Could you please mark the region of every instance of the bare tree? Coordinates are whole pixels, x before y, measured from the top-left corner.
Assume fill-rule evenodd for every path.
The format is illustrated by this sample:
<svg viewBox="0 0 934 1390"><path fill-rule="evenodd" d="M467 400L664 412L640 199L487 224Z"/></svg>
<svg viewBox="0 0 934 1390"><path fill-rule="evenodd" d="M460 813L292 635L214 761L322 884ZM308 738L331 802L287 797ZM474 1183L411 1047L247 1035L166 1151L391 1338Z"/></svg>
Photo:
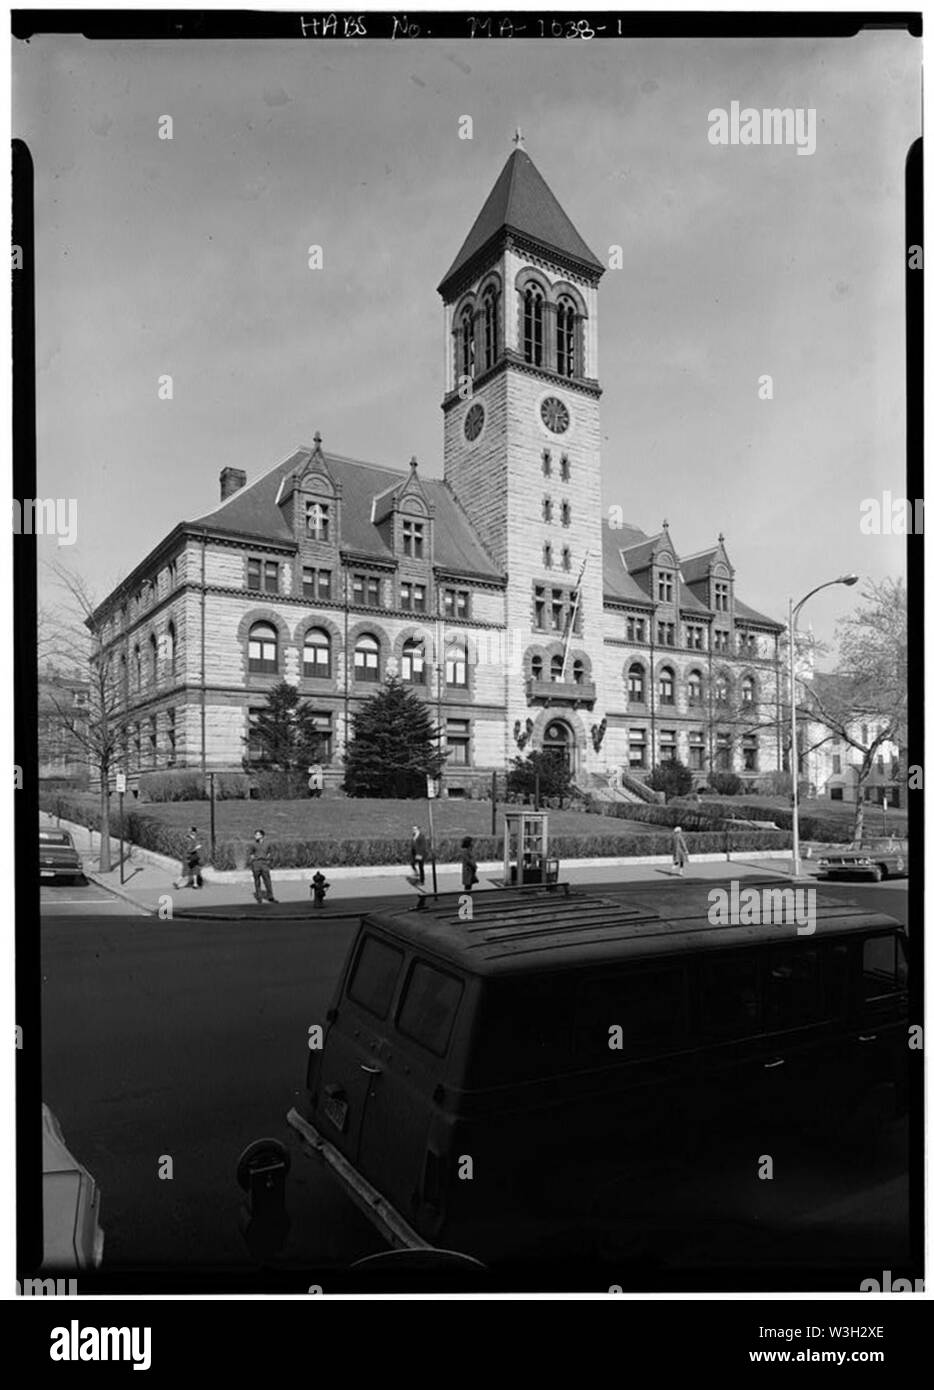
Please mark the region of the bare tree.
<svg viewBox="0 0 934 1390"><path fill-rule="evenodd" d="M827 738L838 738L859 754L853 838L858 844L863 836L865 790L881 748L888 742L900 748L905 742L907 714L907 596L903 580L887 578L879 582L870 581L860 595L865 602L849 617L838 621L836 633L839 651L838 669L830 675L801 683L800 708L803 715L827 730Z"/></svg>
<svg viewBox="0 0 934 1390"><path fill-rule="evenodd" d="M123 762L128 734L128 700L123 676L116 666L113 651L108 651L92 618L97 606L82 575L60 566L51 566L57 585L66 597L64 607L53 614L47 609L43 610L44 631L40 636L40 650L89 682L88 707L78 714L72 704L52 693L49 700L51 716L70 741L82 749L100 782L101 841L100 872L110 872L110 781L113 770Z"/></svg>

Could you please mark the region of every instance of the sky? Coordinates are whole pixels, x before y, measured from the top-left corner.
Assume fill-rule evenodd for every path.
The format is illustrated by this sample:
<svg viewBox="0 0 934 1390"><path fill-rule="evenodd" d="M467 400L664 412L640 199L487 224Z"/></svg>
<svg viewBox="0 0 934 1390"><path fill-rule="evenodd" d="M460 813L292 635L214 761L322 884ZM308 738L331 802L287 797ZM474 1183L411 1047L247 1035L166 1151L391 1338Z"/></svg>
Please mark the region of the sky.
<svg viewBox="0 0 934 1390"><path fill-rule="evenodd" d="M624 265L603 275L599 311L604 504L652 534L667 517L675 547L685 556L725 535L740 598L782 620L789 599L842 572L874 580L904 571L904 538L862 534L861 501L904 494L904 159L920 127L920 43L901 32L877 31L842 40L740 40L91 43L77 37L40 36L13 46L13 134L28 142L36 167L38 494L77 500L78 543L40 540L40 585L49 561L80 569L98 600L174 527L216 506L219 470L229 464L257 478L319 432L332 452L402 468L415 453L426 476L442 475L442 305L436 290L523 128L527 151L585 240L603 262L621 245ZM816 112L816 149L710 144L708 113L737 99L745 107L802 107ZM835 621L859 604L859 589L834 587L813 600L801 624L829 640ZM308 269L308 246L322 246L323 268ZM159 399L159 377L172 375L173 399ZM171 115L173 139L157 138L161 116ZM759 378L772 376L774 399L761 400ZM459 139L464 114L473 118L473 139Z"/></svg>

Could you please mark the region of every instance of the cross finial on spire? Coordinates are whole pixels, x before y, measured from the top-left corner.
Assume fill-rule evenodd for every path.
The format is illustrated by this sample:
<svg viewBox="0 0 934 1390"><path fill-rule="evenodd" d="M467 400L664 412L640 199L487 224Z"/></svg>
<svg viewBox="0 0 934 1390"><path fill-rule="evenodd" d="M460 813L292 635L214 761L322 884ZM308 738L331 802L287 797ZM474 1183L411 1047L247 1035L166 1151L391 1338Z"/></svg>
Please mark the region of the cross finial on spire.
<svg viewBox="0 0 934 1390"><path fill-rule="evenodd" d="M413 471L417 470L418 464L417 457L413 455L410 460L410 467Z"/></svg>
<svg viewBox="0 0 934 1390"><path fill-rule="evenodd" d="M525 148L524 139L521 127L517 126L515 134L512 141L518 150L524 150Z"/></svg>
<svg viewBox="0 0 934 1390"><path fill-rule="evenodd" d="M663 530L668 530L669 524L667 518L662 520Z"/></svg>
<svg viewBox="0 0 934 1390"><path fill-rule="evenodd" d="M718 535L718 543L723 544L725 537L722 531Z"/></svg>
<svg viewBox="0 0 934 1390"><path fill-rule="evenodd" d="M316 431L313 437L313 441L315 446L315 452L320 453L321 451L322 437L319 431Z"/></svg>

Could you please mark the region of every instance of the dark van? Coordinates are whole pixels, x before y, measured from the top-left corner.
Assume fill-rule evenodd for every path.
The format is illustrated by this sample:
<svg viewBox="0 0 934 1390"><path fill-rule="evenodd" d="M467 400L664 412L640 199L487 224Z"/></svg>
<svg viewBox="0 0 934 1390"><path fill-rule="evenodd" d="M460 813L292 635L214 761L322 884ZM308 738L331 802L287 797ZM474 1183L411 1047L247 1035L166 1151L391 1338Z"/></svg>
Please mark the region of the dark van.
<svg viewBox="0 0 934 1390"><path fill-rule="evenodd" d="M469 921L455 898L418 910L374 913L363 918L328 1015L323 1048L310 1054L305 1105L288 1120L395 1246L460 1250L482 1259L531 1250L551 1219L556 1194L586 1185L585 1168L602 1151L623 1169L651 1168L659 1155L754 1116L798 1132L814 1121L858 1134L902 1113L907 1103L907 978L905 933L894 919L821 898L815 934L799 935L794 925L711 926L707 886L661 884L607 899L585 893L489 892L475 896Z"/></svg>

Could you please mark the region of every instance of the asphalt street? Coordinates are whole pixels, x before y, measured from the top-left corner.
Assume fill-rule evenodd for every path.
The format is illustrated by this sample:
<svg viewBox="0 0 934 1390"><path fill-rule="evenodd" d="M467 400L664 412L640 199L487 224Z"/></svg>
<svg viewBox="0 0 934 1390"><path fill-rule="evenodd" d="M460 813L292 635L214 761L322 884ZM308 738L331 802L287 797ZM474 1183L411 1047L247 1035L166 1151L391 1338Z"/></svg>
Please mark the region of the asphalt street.
<svg viewBox="0 0 934 1390"><path fill-rule="evenodd" d="M238 1226L242 1196L235 1180L236 1159L246 1143L270 1134L291 1148L289 1259L327 1270L383 1249L383 1241L319 1165L302 1155L284 1118L302 1090L309 1026L323 1021L357 919L294 914L297 905L253 909L241 918L178 918L166 921L133 913L93 885L42 889L43 1090L69 1145L101 1185L107 1269L247 1270L253 1265ZM894 1261L905 1253L907 1209L906 1132L904 1125L866 1163L790 1151L781 1211L765 1212L766 1224L784 1225L800 1259L802 1233L811 1232L815 1258L833 1260L836 1247L847 1257ZM680 1201L666 1210L669 1222L683 1233L683 1210L702 1208L716 1240L698 1235L683 1251L685 1265L736 1265L746 1237L730 1244L730 1229L749 1230L763 1220L762 1191L741 1191L727 1167L679 1183ZM908 901L904 881L879 885L835 884L817 890L905 920ZM602 1172L586 1179L593 1191L619 1192L619 1178ZM600 893L625 892L628 885L600 885ZM770 1239L775 1259L790 1260Z"/></svg>

